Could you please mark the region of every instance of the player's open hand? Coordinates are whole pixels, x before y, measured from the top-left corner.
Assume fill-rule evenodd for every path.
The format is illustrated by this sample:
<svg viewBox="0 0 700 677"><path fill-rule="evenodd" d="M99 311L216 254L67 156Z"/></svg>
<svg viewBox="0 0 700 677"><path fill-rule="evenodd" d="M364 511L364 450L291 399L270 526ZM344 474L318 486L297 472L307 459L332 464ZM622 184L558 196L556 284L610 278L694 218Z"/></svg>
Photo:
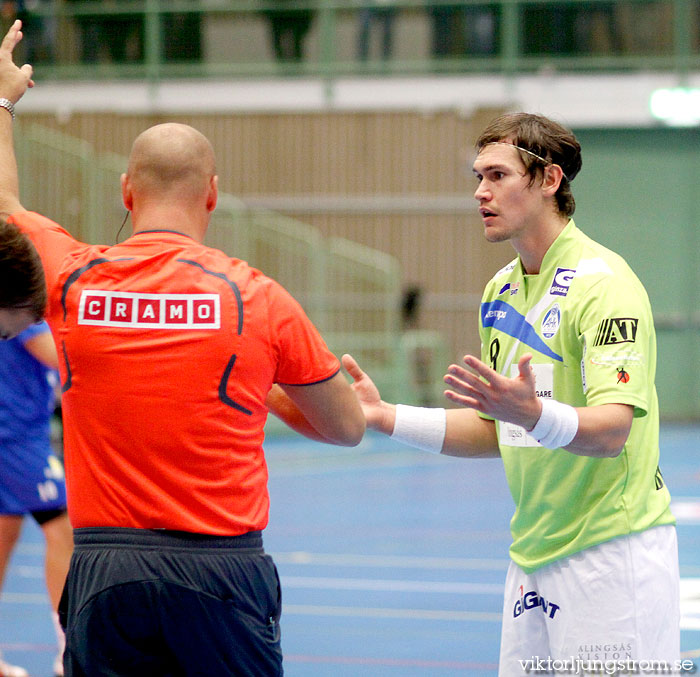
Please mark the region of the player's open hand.
<svg viewBox="0 0 700 677"><path fill-rule="evenodd" d="M526 354L521 357L518 364L518 374L513 379L503 376L472 355L464 356L464 362L468 369L454 364L450 366L443 380L457 392L446 390L445 395L450 401L465 407L475 409L498 420L511 422L530 430L534 427L541 413L541 405L536 396L535 378L530 365L532 354Z"/></svg>
<svg viewBox="0 0 700 677"><path fill-rule="evenodd" d="M33 87L34 83L32 79L33 70L31 65L25 63L21 68L15 65L13 58L13 50L23 37L21 30L21 21L16 20L9 29L0 44L0 98L6 98L15 103L20 99L29 87Z"/></svg>
<svg viewBox="0 0 700 677"><path fill-rule="evenodd" d="M382 401L379 391L372 380L359 366L355 359L350 354L344 354L341 359L343 366L353 379L352 387L360 403L369 428L390 434L393 430L395 414L395 407Z"/></svg>

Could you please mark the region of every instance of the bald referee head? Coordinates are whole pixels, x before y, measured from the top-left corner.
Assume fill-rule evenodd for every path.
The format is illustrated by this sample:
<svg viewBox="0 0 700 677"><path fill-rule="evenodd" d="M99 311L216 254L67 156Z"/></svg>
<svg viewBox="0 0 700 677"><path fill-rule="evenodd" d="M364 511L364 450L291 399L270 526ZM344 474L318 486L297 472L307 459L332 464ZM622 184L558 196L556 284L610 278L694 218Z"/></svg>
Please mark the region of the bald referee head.
<svg viewBox="0 0 700 677"><path fill-rule="evenodd" d="M132 146L127 171L121 178L123 204L132 214L134 232L138 232L148 227L148 223L166 219L178 230L201 242L208 226L211 212L215 209L218 197L218 183L214 152L211 143L203 134L188 125L177 123L164 123L148 128L137 137Z"/></svg>

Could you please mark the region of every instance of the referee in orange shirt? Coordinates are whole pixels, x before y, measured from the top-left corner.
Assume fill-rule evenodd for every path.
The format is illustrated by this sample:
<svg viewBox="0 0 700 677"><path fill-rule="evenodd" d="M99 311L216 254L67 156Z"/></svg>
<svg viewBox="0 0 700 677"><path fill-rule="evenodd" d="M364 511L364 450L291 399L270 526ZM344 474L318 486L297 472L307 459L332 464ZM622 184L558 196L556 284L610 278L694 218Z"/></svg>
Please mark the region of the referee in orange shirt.
<svg viewBox="0 0 700 677"><path fill-rule="evenodd" d="M342 445L357 445L365 431L364 416L339 364L297 302L278 284L247 264L201 244L218 198L213 147L202 134L185 124L161 124L144 131L135 141L121 185L123 202L132 215L133 235L114 247L80 243L50 219L25 210L20 203L11 129L13 106L31 82L31 67L12 64L12 50L22 36L16 21L0 45L0 108L0 184L0 212L31 238L43 261L48 293L47 315L61 360L68 509L75 532L75 550L61 605L61 619L66 631L65 676L244 675L281 676L280 591L275 565L262 548L262 532L268 521L267 471L262 446L264 426L270 406L320 438Z"/></svg>

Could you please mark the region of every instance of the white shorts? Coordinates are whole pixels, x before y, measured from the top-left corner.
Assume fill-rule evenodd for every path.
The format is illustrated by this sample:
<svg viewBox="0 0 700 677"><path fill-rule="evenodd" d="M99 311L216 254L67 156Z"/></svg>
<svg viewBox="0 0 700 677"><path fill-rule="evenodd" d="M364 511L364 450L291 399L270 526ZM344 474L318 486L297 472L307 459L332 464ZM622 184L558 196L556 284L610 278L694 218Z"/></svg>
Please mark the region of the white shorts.
<svg viewBox="0 0 700 677"><path fill-rule="evenodd" d="M597 666L597 674L613 674L605 671L618 661L618 668L635 667L642 675L649 660L662 660L677 673L680 662L680 613L678 553L675 526L662 526L606 542L546 566L529 575L511 561L506 580L499 671L499 677L529 674L590 674L595 661L604 662ZM670 674L657 671L652 674Z"/></svg>

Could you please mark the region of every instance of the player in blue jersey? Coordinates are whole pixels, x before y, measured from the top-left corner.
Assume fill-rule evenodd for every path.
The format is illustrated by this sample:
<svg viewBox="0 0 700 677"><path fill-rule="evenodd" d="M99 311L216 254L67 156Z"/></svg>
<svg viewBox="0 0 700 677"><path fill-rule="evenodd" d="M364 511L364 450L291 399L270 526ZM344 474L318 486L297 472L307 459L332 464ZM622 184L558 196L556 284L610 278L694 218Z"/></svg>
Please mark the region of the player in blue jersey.
<svg viewBox="0 0 700 677"><path fill-rule="evenodd" d="M27 478L34 479L26 467L17 465L18 458L5 455L4 444L16 443L19 424L29 413L13 385L16 378L26 382L32 379L37 367L26 369L11 358L12 353L26 341L28 345L49 344L49 350L38 348L42 355L50 355L53 344L48 334L43 338L33 335L38 331L42 334L46 333L45 327L40 330L30 329L26 337L16 342L0 343L0 369L4 377L0 380L0 415L2 419L0 449L3 471L0 475L0 577L2 583L9 557L20 532L23 516L28 510L36 511L35 517L42 522L47 541L46 569L52 605L55 612L72 546L71 530L65 511L65 489L63 483L53 485L58 499L44 509L25 507L22 502L26 496L20 488L28 484ZM12 224L0 221L0 340L11 339L42 318L47 303L43 270L38 256L29 240ZM0 655L0 677L24 677L28 673L22 668L6 663ZM42 415L48 427L47 395L43 400ZM34 387L51 389L40 384L47 379L45 371ZM63 674L58 656L55 666L57 675ZM60 627L54 618L61 646L63 641ZM55 348L53 357L47 358L52 366L56 365ZM33 438L38 429L31 428L28 439ZM29 349L22 346L21 350L29 357ZM18 410L20 414L19 420L14 417ZM10 378L12 383L5 383L5 378ZM8 491L11 487L18 495ZM45 484L50 479L42 478ZM46 490L51 485L43 484ZM63 650L59 645L59 656Z"/></svg>
<svg viewBox="0 0 700 677"><path fill-rule="evenodd" d="M16 226L5 222L0 222L0 339L7 339L15 336L28 326L40 320L43 316L46 304L46 293L43 269L37 253L28 238L22 234Z"/></svg>
<svg viewBox="0 0 700 677"><path fill-rule="evenodd" d="M62 675L63 633L58 622L56 612L65 580L72 551L72 531L66 511L66 495L63 468L51 445L50 419L56 400L54 387L57 358L54 343L46 322L28 328L12 339L0 342L0 464L2 468L0 475L0 582L4 577L10 556L19 537L25 515L30 514L42 529L46 541L45 562L45 575L59 646L54 668L55 675ZM0 658L0 676L5 677L26 677L27 672L22 668L8 664Z"/></svg>

